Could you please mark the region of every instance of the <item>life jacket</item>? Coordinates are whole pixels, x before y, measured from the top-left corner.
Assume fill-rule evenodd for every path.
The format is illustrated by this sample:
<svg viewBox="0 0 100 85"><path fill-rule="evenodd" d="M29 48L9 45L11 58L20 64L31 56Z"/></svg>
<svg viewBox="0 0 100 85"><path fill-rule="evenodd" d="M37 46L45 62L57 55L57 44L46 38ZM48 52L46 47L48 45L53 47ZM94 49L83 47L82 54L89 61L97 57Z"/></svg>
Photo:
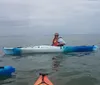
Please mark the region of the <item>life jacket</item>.
<svg viewBox="0 0 100 85"><path fill-rule="evenodd" d="M58 39L54 38L53 40L53 44L52 45L54 46L58 46L58 41L59 37Z"/></svg>

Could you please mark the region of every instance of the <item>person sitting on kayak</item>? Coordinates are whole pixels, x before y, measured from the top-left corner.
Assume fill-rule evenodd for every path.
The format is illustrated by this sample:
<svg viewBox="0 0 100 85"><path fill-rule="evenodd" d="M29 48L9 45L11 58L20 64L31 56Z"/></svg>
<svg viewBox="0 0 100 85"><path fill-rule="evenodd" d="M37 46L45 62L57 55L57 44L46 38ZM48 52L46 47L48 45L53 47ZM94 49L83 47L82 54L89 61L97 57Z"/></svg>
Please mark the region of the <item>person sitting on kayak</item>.
<svg viewBox="0 0 100 85"><path fill-rule="evenodd" d="M64 46L65 44L65 42L62 38L61 36L60 38L58 33L55 33L54 38L52 44L54 46Z"/></svg>

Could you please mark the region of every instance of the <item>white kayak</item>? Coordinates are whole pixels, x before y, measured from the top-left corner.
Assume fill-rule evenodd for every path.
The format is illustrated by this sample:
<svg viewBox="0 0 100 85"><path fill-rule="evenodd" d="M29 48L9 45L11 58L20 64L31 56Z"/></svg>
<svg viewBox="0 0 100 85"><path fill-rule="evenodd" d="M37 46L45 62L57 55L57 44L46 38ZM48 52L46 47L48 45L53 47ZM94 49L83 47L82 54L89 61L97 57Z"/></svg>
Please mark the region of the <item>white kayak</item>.
<svg viewBox="0 0 100 85"><path fill-rule="evenodd" d="M40 45L40 46L26 47L20 47L10 48L4 47L3 49L5 54L16 55L26 54L35 53L61 53L74 52L84 52L93 51L97 50L98 46L94 45L90 46L63 46L59 47L61 46L56 46L44 45Z"/></svg>

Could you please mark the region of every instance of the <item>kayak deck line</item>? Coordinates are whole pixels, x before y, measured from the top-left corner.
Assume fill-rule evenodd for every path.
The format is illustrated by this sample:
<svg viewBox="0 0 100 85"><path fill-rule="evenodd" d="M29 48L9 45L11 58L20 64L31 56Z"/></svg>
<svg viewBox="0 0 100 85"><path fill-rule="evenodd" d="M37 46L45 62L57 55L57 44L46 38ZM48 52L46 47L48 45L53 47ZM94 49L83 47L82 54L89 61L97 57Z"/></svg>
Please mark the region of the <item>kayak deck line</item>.
<svg viewBox="0 0 100 85"><path fill-rule="evenodd" d="M38 79L37 80L34 85L53 85L51 81L49 80L47 76L49 74L44 74L40 73L40 75Z"/></svg>

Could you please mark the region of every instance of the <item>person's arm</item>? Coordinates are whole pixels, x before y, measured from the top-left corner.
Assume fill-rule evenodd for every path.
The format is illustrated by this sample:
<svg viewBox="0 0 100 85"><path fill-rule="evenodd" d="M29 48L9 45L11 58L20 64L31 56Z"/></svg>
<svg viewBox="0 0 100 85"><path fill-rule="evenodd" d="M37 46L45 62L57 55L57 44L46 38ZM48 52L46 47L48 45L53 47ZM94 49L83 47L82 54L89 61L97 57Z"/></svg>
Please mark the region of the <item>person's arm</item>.
<svg viewBox="0 0 100 85"><path fill-rule="evenodd" d="M58 39L59 45L65 45L67 43L61 38Z"/></svg>

